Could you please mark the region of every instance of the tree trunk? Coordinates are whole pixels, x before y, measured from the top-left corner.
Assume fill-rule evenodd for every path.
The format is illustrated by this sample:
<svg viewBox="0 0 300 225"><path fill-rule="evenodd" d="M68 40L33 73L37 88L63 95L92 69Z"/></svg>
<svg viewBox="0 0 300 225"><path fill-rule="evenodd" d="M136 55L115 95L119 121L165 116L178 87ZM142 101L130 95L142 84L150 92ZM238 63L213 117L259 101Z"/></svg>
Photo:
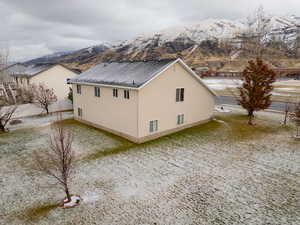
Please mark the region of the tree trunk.
<svg viewBox="0 0 300 225"><path fill-rule="evenodd" d="M3 124L0 122L0 131L5 132L5 128Z"/></svg>
<svg viewBox="0 0 300 225"><path fill-rule="evenodd" d="M254 118L253 110L249 110L248 113L248 123L249 125L253 125L253 116Z"/></svg>
<svg viewBox="0 0 300 225"><path fill-rule="evenodd" d="M287 121L288 111L285 111L285 115L283 124L286 125L287 123Z"/></svg>
<svg viewBox="0 0 300 225"><path fill-rule="evenodd" d="M65 189L66 196L68 200L68 202L71 202L71 196L69 192L68 186L66 184Z"/></svg>
<svg viewBox="0 0 300 225"><path fill-rule="evenodd" d="M49 112L48 105L45 106L45 107L47 115L49 114Z"/></svg>

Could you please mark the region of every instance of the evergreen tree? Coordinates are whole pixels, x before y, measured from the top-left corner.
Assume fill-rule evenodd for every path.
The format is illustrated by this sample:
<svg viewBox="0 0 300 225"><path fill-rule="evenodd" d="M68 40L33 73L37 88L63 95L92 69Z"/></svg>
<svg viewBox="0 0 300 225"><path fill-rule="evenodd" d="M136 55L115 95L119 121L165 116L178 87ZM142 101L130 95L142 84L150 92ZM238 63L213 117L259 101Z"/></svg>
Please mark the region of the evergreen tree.
<svg viewBox="0 0 300 225"><path fill-rule="evenodd" d="M273 89L272 84L276 81L276 76L275 72L271 69L269 69L268 65L264 63L262 59L258 58L255 60L251 60L248 65L243 72L243 82L242 87L239 88L240 94L239 102L242 107L247 110L249 119L248 122L249 125L253 125L252 120L254 116L254 112L266 109L271 105L271 93Z"/></svg>

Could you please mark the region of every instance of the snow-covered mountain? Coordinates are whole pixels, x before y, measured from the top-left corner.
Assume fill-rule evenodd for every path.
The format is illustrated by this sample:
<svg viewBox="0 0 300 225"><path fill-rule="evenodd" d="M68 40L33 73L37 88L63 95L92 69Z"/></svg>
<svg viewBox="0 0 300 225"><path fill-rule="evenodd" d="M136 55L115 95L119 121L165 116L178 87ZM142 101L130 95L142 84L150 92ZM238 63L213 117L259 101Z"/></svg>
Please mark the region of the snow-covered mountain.
<svg viewBox="0 0 300 225"><path fill-rule="evenodd" d="M222 19L208 19L183 26L174 27L156 32L143 34L132 39L117 43L103 43L97 46L86 48L63 55L59 54L59 57L48 57L53 61L76 65L88 65L87 67L103 61L118 60L129 60L152 59L157 59L167 57L171 57L177 54L181 54L185 57L197 58L201 58L201 54L208 54L224 55L225 51L222 46L217 45L215 41L217 40L230 39L247 30L254 34L257 26L257 21L249 19L232 20ZM293 43L299 34L300 26L300 17L293 16L269 16L266 18L268 34L266 40L270 40L274 36L287 43Z"/></svg>
<svg viewBox="0 0 300 225"><path fill-rule="evenodd" d="M195 42L200 43L205 40L224 39L233 38L239 33L243 32L250 28L250 29L255 30L256 26L257 26L256 21L252 21L247 19L234 20L218 19L208 19L192 24L162 30L154 33L149 33L140 35L132 40L130 40L123 43L129 45L136 47L142 48L148 45L155 40L160 45L164 43L180 39L183 40L190 40ZM271 31L270 33L276 33L281 32L284 34L295 33L295 28L300 28L300 17L292 15L293 16L271 16L267 17L267 29Z"/></svg>

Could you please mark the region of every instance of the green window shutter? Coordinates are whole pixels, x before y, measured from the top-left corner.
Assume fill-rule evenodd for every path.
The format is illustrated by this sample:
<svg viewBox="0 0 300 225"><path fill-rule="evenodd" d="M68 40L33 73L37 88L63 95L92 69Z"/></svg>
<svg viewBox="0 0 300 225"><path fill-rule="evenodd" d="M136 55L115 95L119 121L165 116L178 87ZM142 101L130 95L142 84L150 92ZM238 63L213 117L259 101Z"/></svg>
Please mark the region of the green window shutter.
<svg viewBox="0 0 300 225"><path fill-rule="evenodd" d="M177 123L179 126L180 122L180 115L177 115Z"/></svg>

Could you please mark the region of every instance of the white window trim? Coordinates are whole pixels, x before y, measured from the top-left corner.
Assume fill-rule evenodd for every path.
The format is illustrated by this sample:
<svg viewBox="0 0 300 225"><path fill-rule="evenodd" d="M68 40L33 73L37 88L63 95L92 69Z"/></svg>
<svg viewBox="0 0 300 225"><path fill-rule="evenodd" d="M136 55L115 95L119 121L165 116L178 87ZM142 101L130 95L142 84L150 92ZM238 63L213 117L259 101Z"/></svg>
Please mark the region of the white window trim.
<svg viewBox="0 0 300 225"><path fill-rule="evenodd" d="M185 123L185 115L183 114L178 114L177 117L177 125L181 125Z"/></svg>
<svg viewBox="0 0 300 225"><path fill-rule="evenodd" d="M152 120L150 121L149 122L149 131L150 133L154 133L158 131L158 120Z"/></svg>
<svg viewBox="0 0 300 225"><path fill-rule="evenodd" d="M94 97L100 98L99 97L101 96L101 92L100 87L94 87ZM99 95L98 96L98 94L99 94Z"/></svg>
<svg viewBox="0 0 300 225"><path fill-rule="evenodd" d="M175 95L175 99L176 103L184 102L185 100L185 88L183 87L178 87L177 89L176 87ZM181 95L183 89L183 100L181 100ZM178 92L179 96L177 96L177 95ZM179 91L179 92L176 91L180 90ZM177 101L177 97L178 97L178 99Z"/></svg>
<svg viewBox="0 0 300 225"><path fill-rule="evenodd" d="M81 94L82 93L82 89L80 84L77 84L76 87L76 92L77 94Z"/></svg>
<svg viewBox="0 0 300 225"><path fill-rule="evenodd" d="M118 98L119 96L117 95L119 95L118 91L119 92L117 88L113 88L113 96L114 98Z"/></svg>
<svg viewBox="0 0 300 225"><path fill-rule="evenodd" d="M128 89L124 89L124 99L128 99L129 101L130 97L130 91Z"/></svg>
<svg viewBox="0 0 300 225"><path fill-rule="evenodd" d="M82 119L83 111L81 107L78 107L77 109L77 113L78 117L81 117Z"/></svg>

